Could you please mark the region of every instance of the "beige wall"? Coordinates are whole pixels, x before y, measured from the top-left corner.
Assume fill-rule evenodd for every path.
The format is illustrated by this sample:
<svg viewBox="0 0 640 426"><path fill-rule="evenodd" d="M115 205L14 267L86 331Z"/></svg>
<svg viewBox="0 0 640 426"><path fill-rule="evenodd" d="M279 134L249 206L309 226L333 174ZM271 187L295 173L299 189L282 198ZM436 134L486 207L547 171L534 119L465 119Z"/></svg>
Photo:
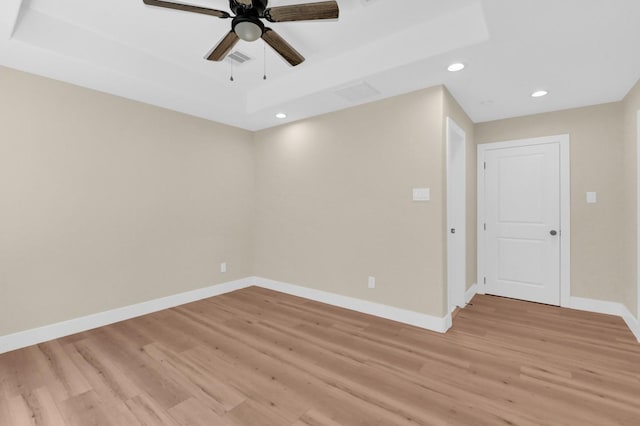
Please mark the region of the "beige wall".
<svg viewBox="0 0 640 426"><path fill-rule="evenodd" d="M466 137L466 208L467 212L466 221L466 288L469 289L477 280L477 222L476 218L477 204L477 147L474 135L475 125L456 101L451 95L448 90L444 89L444 113L445 121L444 125L446 126L446 117L450 117L465 131Z"/></svg>
<svg viewBox="0 0 640 426"><path fill-rule="evenodd" d="M622 103L615 103L478 124L475 130L476 143L485 143L562 134L571 134L571 292L573 296L625 303L628 293L628 284L631 279L627 260L622 254L627 244L626 240L628 231L626 227L625 174L622 166L623 159ZM598 192L598 204L587 204L585 199L587 190Z"/></svg>
<svg viewBox="0 0 640 426"><path fill-rule="evenodd" d="M467 287L476 279L476 144L565 133L571 134L572 242L572 295L626 303L630 309L636 310L635 265L635 113L640 107L640 83L623 102L474 125L446 89L437 87L251 134L237 129L0 67L0 126L0 335L6 334L219 283L255 275L437 316L446 314L446 246L445 117L451 116L467 133ZM411 201L411 188L430 187L432 200L426 204ZM599 204L586 205L586 191L598 191ZM367 289L367 276L376 276L377 289ZM229 272L221 275L218 263L228 261Z"/></svg>
<svg viewBox="0 0 640 426"><path fill-rule="evenodd" d="M254 186L251 133L172 112L0 67L0 336L15 332L251 275L251 223ZM219 274L220 261L228 261L229 273Z"/></svg>
<svg viewBox="0 0 640 426"><path fill-rule="evenodd" d="M626 227L627 233L626 246L623 252L630 269L629 273L630 277L625 296L625 305L640 318L640 306L638 306L637 267L637 203L637 146L638 140L637 129L638 111L640 111L640 80L623 100L624 116L624 166L626 189L627 210Z"/></svg>
<svg viewBox="0 0 640 426"><path fill-rule="evenodd" d="M256 217L255 272L259 276L442 317L445 311L443 240L444 236L443 88L437 87L259 132L256 136ZM413 187L431 187L431 203L414 203L411 197ZM377 289L367 289L367 276L376 276Z"/></svg>

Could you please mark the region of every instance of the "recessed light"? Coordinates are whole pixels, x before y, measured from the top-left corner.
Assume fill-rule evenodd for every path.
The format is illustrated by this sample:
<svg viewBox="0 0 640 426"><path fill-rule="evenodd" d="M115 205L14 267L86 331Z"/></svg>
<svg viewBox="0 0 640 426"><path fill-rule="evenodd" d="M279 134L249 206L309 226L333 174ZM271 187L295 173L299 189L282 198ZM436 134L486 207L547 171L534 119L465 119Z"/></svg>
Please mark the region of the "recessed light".
<svg viewBox="0 0 640 426"><path fill-rule="evenodd" d="M531 94L531 97L537 98L546 96L547 94L548 96L548 91L544 90L540 90Z"/></svg>
<svg viewBox="0 0 640 426"><path fill-rule="evenodd" d="M463 70L465 67L466 66L462 63L453 63L455 64L451 64L448 68L448 71L453 72L457 72Z"/></svg>
<svg viewBox="0 0 640 426"><path fill-rule="evenodd" d="M281 119L285 119L287 118L287 114L283 113L277 113L276 116L276 118Z"/></svg>

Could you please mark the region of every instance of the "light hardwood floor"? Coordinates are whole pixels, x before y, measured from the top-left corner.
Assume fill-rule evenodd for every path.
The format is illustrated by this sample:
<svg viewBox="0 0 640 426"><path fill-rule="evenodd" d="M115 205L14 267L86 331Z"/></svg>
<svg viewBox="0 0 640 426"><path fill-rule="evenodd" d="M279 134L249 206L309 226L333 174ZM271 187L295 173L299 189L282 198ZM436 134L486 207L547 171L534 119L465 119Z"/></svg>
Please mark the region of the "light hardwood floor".
<svg viewBox="0 0 640 426"><path fill-rule="evenodd" d="M471 305L457 314L453 328L444 335L254 287L20 350L0 355L0 425L260 425L531 425L640 425L640 347L621 319L488 296L476 296Z"/></svg>

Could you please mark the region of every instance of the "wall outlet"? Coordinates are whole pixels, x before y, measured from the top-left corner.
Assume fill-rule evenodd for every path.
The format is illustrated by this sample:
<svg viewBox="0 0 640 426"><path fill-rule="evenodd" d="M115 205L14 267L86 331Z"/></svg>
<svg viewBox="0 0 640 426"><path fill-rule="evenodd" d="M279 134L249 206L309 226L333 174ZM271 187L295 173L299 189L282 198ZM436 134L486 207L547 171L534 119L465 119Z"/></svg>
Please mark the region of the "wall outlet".
<svg viewBox="0 0 640 426"><path fill-rule="evenodd" d="M227 264L226 262L222 262L220 265L220 272L222 273L226 273L227 271Z"/></svg>
<svg viewBox="0 0 640 426"><path fill-rule="evenodd" d="M368 288L373 289L375 288L375 277L371 276L368 279Z"/></svg>

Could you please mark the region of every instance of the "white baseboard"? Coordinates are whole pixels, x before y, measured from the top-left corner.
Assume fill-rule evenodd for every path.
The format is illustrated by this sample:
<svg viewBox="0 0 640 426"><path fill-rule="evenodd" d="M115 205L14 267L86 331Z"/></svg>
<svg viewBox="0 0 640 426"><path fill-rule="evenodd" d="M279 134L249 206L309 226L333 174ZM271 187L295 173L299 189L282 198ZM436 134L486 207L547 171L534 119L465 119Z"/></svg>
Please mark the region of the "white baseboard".
<svg viewBox="0 0 640 426"><path fill-rule="evenodd" d="M568 308L585 311L604 314L620 316L622 312L621 310L622 304L615 302L605 301L576 297L572 296L566 306Z"/></svg>
<svg viewBox="0 0 640 426"><path fill-rule="evenodd" d="M622 317L625 322L638 341L640 342L640 322L631 313L625 305L621 303L576 297L572 296L566 306L568 308L591 312L618 316Z"/></svg>
<svg viewBox="0 0 640 426"><path fill-rule="evenodd" d="M251 286L255 280L251 277L243 279L153 300L61 322L0 337L0 354L88 330L148 314L162 310L223 294Z"/></svg>
<svg viewBox="0 0 640 426"><path fill-rule="evenodd" d="M257 286L327 304L344 308L376 316L411 325L433 331L444 333L451 327L452 322L450 314L444 317L437 317L412 311L381 304L345 296L267 279L256 277L254 282Z"/></svg>
<svg viewBox="0 0 640 426"><path fill-rule="evenodd" d="M8 335L0 336L0 354L122 321L181 305L227 293L255 285L261 287L349 309L443 333L451 327L451 315L441 318L380 304L307 288L256 277L250 277L239 280L225 283L111 310L65 321Z"/></svg>
<svg viewBox="0 0 640 426"><path fill-rule="evenodd" d="M640 343L640 322L628 309L624 304L614 302L576 297L570 297L569 302L562 306L567 308L597 313L620 316L625 322ZM469 303L476 294L485 294L480 285L475 284L465 293L465 303Z"/></svg>
<svg viewBox="0 0 640 426"><path fill-rule="evenodd" d="M249 277L239 280L225 283L107 311L57 323L0 337L0 354L88 330L204 299L227 293L254 285L292 295L384 318L444 334L452 325L451 313L442 318L377 303L257 277ZM640 343L640 323L623 304L611 302L572 297L567 307L580 310L619 316L623 318ZM467 304L476 293L481 294L481 286L474 284L464 295Z"/></svg>
<svg viewBox="0 0 640 426"><path fill-rule="evenodd" d="M624 311L622 315L621 315L627 325L638 341L640 343L640 320L638 319L623 305Z"/></svg>
<svg viewBox="0 0 640 426"><path fill-rule="evenodd" d="M478 292L479 287L477 283L475 283L466 291L465 296L465 305L469 304L469 303Z"/></svg>

